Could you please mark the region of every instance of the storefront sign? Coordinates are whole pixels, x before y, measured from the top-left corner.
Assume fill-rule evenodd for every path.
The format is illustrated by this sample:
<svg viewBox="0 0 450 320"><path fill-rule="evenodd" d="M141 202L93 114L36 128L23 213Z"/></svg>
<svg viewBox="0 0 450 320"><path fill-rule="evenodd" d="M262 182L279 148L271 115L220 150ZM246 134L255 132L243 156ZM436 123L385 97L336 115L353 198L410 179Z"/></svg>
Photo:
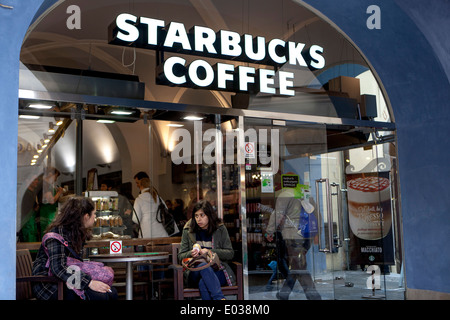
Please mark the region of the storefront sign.
<svg viewBox="0 0 450 320"><path fill-rule="evenodd" d="M194 60L188 64L186 59L175 55L166 59L157 71L157 83L172 86L185 86L208 89L245 92L258 92L294 96L294 73L276 69L285 64L316 69L322 69L325 65L322 46L311 45L307 51L304 43L299 43L277 39L267 40L263 37L246 34L242 36L234 31L222 30L216 33L212 29L200 26L195 26L188 32L183 24L178 22L171 22L167 24L162 20L122 13L118 15L115 21L109 26L109 43L119 45L149 49L221 59L248 62L263 65L275 66L274 69L257 69L253 67L222 63L218 63L213 66L204 60Z"/></svg>

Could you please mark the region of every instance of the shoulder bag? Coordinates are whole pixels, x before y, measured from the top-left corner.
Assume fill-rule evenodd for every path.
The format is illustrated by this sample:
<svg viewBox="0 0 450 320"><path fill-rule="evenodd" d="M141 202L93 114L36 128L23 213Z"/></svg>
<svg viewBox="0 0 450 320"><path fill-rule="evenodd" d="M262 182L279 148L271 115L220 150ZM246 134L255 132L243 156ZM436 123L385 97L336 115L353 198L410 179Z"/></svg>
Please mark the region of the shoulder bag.
<svg viewBox="0 0 450 320"><path fill-rule="evenodd" d="M48 250L45 245L46 240L50 238L56 239L62 243L71 253L73 257L67 256L67 266L72 267L72 271L77 267L81 271L86 274L90 276L92 280L95 280L103 282L111 286L113 282L114 278L114 272L112 268L107 266L100 262L90 261L83 261L68 244L68 243L60 234L51 232L44 235L42 242L43 248L48 257ZM85 299L84 292L75 286L71 283L66 283L69 288L75 291L77 295L84 299ZM52 275L49 267L50 263L48 258L46 265L47 268L49 268L49 275ZM70 280L66 281L69 282Z"/></svg>
<svg viewBox="0 0 450 320"><path fill-rule="evenodd" d="M171 236L179 232L177 225L173 216L169 211L167 207L164 202L158 194L159 203L157 211L156 218L157 222L161 223L169 236Z"/></svg>
<svg viewBox="0 0 450 320"><path fill-rule="evenodd" d="M182 264L184 268L189 270L192 271L199 271L209 267L211 267L215 270L219 270L221 267L221 263L219 258L217 254L210 250L205 254L199 255L195 257L190 258L186 258L182 260ZM203 265L201 266L197 266L202 263L207 263Z"/></svg>

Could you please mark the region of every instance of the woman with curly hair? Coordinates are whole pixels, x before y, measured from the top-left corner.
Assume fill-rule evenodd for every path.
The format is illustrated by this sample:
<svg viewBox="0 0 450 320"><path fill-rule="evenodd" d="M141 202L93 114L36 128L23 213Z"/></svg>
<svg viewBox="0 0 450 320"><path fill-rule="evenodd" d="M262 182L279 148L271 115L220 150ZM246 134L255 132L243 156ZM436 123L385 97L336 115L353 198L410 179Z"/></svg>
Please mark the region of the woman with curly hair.
<svg viewBox="0 0 450 320"><path fill-rule="evenodd" d="M91 233L91 229L94 224L96 215L95 205L91 199L83 197L73 197L66 201L54 221L47 229L47 233L51 232L60 235L66 242L67 246L57 239L52 237L44 238L34 262L32 271L33 275L48 275L50 271L56 277L67 283L64 287L64 300L76 300L81 298L71 289L66 285L73 275L72 270L68 270L67 259L70 256L76 259L67 247L68 245L78 256L82 256L83 246L86 240L90 239ZM117 299L117 291L112 287L100 281L94 280L88 275L80 271L79 288L87 300L102 300ZM38 299L45 300L50 300L57 299L57 283L46 283L38 282L33 287L33 292ZM44 247L47 247L48 255L45 251Z"/></svg>

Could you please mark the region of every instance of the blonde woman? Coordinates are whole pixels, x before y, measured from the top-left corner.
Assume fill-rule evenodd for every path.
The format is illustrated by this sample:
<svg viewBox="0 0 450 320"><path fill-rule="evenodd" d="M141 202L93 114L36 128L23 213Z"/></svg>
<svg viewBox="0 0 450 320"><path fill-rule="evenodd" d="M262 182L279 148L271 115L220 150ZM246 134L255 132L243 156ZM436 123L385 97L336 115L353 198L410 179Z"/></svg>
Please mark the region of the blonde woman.
<svg viewBox="0 0 450 320"><path fill-rule="evenodd" d="M146 238L169 237L163 226L156 218L158 206L160 202L159 198L156 191L153 187L150 187L150 178L144 178L140 180L140 188L141 192L139 196L135 199L134 207L135 215L133 215L133 222L139 223L142 231L142 238Z"/></svg>

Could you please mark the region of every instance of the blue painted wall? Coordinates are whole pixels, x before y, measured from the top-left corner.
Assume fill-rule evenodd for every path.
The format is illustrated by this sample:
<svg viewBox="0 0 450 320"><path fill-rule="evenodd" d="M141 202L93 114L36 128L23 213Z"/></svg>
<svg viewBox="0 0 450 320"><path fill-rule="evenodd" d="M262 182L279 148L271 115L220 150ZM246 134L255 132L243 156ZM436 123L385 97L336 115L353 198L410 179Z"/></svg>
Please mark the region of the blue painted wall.
<svg viewBox="0 0 450 320"><path fill-rule="evenodd" d="M436 291L450 293L450 277L447 268L450 264L450 250L447 243L450 233L450 216L447 211L450 206L449 180L450 176L450 153L449 148L450 124L450 87L449 83L450 45L450 1L446 0L425 1L419 0L399 0L395 1L363 0L342 1L330 0L306 0L305 2L317 9L331 20L354 41L377 72L386 90L393 108L398 138L398 153L406 267L406 280L408 288ZM381 13L381 29L368 30L366 22L370 15L365 12L370 5L378 5Z"/></svg>
<svg viewBox="0 0 450 320"><path fill-rule="evenodd" d="M406 279L408 288L428 290L450 293L450 277L447 268L450 264L450 248L447 243L450 232L450 216L448 212L450 205L449 188L450 168L448 164L450 157L449 145L450 91L449 26L450 0L423 1L419 0L347 0L343 1L329 0L304 0L330 19L354 41L377 71L391 101L398 130L398 149L406 265ZM0 8L0 98L0 134L3 143L0 157L2 166L0 173L0 202L2 206L0 217L0 299L15 299L15 248L17 152L17 122L19 53L24 34L43 0L2 0L1 4L10 5L15 9ZM369 16L366 12L369 5L378 5L381 10L381 29L370 30L365 26ZM49 4L56 1L44 1Z"/></svg>
<svg viewBox="0 0 450 320"><path fill-rule="evenodd" d="M0 222L0 299L15 299L15 282L16 204L17 178L17 149L18 115L17 108L18 104L19 58L21 44L30 22L42 2L41 0L24 0L20 1L2 0L1 4L12 6L13 9L0 8L0 112L0 135L2 139L0 180L0 201L1 205Z"/></svg>

